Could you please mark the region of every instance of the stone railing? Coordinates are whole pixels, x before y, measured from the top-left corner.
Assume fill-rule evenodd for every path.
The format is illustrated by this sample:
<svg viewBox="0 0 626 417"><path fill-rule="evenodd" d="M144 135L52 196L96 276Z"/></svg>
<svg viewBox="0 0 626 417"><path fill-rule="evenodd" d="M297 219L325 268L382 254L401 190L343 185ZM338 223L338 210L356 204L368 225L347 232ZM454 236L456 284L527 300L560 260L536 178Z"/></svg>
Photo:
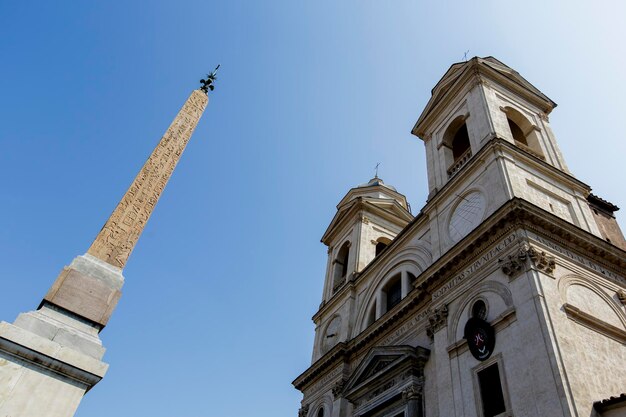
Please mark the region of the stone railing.
<svg viewBox="0 0 626 417"><path fill-rule="evenodd" d="M470 148L464 153L449 167L447 171L449 179L453 177L457 172L461 170L461 169L471 157L472 155L471 148Z"/></svg>

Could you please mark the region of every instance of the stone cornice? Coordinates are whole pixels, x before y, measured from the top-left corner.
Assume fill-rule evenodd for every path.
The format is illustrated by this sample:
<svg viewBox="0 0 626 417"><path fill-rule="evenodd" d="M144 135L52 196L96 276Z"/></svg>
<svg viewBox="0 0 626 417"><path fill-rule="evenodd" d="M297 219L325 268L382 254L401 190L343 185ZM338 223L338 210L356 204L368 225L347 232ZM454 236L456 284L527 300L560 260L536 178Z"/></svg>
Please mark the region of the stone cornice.
<svg viewBox="0 0 626 417"><path fill-rule="evenodd" d="M462 169L439 190L429 198L427 204L423 207L422 211L426 213L440 200L448 196L446 191L455 187L455 185L462 182L475 171L485 167L479 162L490 154L500 151L506 151L520 161L525 163L532 164L542 172L552 177L560 180L569 186L580 190L585 193L589 193L591 189L587 184L570 175L537 157L527 152L502 138L494 137L487 142L465 165ZM502 156L496 155L496 158Z"/></svg>
<svg viewBox="0 0 626 417"><path fill-rule="evenodd" d="M40 367L46 370L70 379L84 386L87 391L100 381L108 370L108 365L94 358L64 346L6 322L0 322L0 351L12 356L17 357L36 368Z"/></svg>
<svg viewBox="0 0 626 417"><path fill-rule="evenodd" d="M293 381L293 385L299 390L303 390L327 369L374 345L379 339L395 328L413 312L420 311L428 312L428 306L431 302L431 294L438 288L445 284L461 267L514 230L522 229L529 230L587 257L626 278L626 252L562 219L522 199L514 198L504 204L478 227L420 274L415 283L415 288L401 302L353 339L337 345Z"/></svg>
<svg viewBox="0 0 626 417"><path fill-rule="evenodd" d="M332 239L336 236L337 232L345 228L346 224L350 223L360 210L368 211L379 216L384 219L400 227L405 227L407 223L413 219L412 215L398 203L392 200L384 200L385 204L390 204L397 209L397 214L391 211L380 207L376 204L376 200L369 198L357 197L350 207L337 212L321 239L322 243L329 245Z"/></svg>
<svg viewBox="0 0 626 417"><path fill-rule="evenodd" d="M478 84L487 84L491 81L497 83L510 90L515 92L542 110L545 114L549 114L556 104L511 68L506 75L503 71L497 70L480 58L474 58L466 63L454 73L447 72L437 84L430 99L411 132L425 141L428 129L438 118L454 99L458 97L463 89L471 89ZM450 81L449 86L438 88L447 77L456 77Z"/></svg>

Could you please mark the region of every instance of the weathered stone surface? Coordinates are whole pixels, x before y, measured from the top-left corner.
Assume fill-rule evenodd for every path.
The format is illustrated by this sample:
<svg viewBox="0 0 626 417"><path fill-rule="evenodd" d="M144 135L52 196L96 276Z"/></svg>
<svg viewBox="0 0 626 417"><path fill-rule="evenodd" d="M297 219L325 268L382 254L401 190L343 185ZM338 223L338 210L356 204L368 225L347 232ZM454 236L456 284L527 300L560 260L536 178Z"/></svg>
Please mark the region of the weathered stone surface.
<svg viewBox="0 0 626 417"><path fill-rule="evenodd" d="M321 408L332 417L354 417L359 414L440 417L476 417L484 415L478 372L497 365L504 401L500 416L591 416L593 402L624 393L626 353L626 260L623 252L606 240L586 200L590 188L570 175L546 116L555 104L518 74L490 56L454 64L433 90L433 96L413 131L425 141L430 196L418 216L396 235L390 245L377 257L362 257L367 249L359 236L368 233L364 217L375 227L365 243L374 242L386 228L378 226L382 219L357 212L344 216L341 203L323 242L329 246L329 261L336 247L350 238L350 260L364 259L364 265L354 263L357 273L335 293L325 290L323 303L315 315L316 333L312 365L293 382L307 407L306 417L315 417ZM337 382L353 378L371 352L400 345L429 348L431 354L423 369L423 415L411 403L403 381L392 371L356 387L358 395L338 396ZM492 356L480 361L470 354L463 327L474 314L483 315L496 334ZM462 161L455 160L450 132L465 122L471 155ZM321 349L329 323L341 317L341 345L326 351ZM397 274L414 273L409 292L403 287L398 301ZM333 272L327 268L327 288ZM513 134L512 120L521 132Z"/></svg>
<svg viewBox="0 0 626 417"><path fill-rule="evenodd" d="M208 102L208 96L197 89L191 95L182 108L110 217L89 249L88 253L116 267L123 268L147 222L160 196L175 168Z"/></svg>

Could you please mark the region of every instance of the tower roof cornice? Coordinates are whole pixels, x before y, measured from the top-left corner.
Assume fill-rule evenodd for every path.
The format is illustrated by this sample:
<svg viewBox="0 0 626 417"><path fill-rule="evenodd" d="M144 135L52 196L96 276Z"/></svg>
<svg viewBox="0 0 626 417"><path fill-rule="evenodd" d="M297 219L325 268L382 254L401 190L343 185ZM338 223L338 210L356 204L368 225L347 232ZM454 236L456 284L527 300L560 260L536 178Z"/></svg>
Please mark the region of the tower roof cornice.
<svg viewBox="0 0 626 417"><path fill-rule="evenodd" d="M321 239L321 242L327 245L331 244L332 240L343 227L354 219L360 211L370 212L377 215L386 220L396 224L401 227L405 227L413 218L409 211L396 200L379 198L365 197L357 197L347 204L340 207Z"/></svg>
<svg viewBox="0 0 626 417"><path fill-rule="evenodd" d="M446 72L431 91L431 97L415 125L411 133L423 139L427 134L428 127L435 121L441 112L465 88L486 83L487 80L497 83L512 91L516 92L548 114L558 105L519 74L519 73L493 57L475 57L467 61L453 64Z"/></svg>

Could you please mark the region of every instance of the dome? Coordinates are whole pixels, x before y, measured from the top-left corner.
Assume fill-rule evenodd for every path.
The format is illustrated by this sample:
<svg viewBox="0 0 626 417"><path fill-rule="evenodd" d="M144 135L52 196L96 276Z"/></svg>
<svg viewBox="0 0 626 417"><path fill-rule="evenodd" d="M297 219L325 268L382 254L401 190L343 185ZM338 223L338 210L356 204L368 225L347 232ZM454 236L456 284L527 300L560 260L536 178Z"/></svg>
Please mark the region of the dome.
<svg viewBox="0 0 626 417"><path fill-rule="evenodd" d="M368 183L361 184L354 188L363 188L377 186L382 186L387 188L393 191L397 192L396 188L390 185L385 184L382 179L377 177L372 178Z"/></svg>

